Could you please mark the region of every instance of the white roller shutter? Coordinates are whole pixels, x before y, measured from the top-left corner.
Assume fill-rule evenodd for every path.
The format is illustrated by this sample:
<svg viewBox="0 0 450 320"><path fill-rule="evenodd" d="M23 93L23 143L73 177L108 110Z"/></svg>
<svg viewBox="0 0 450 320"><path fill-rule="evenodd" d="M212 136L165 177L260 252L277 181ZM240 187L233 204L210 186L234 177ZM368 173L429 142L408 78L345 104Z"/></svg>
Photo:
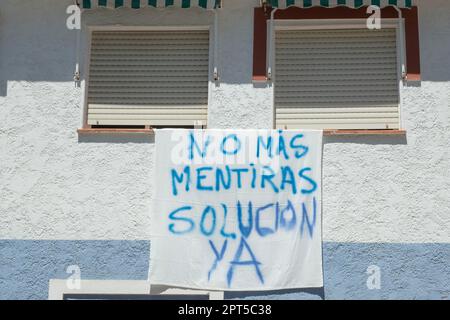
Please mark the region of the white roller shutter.
<svg viewBox="0 0 450 320"><path fill-rule="evenodd" d="M127 126L141 125L160 126L192 126L198 121L207 122L209 58L209 30L199 31L93 31L92 36L88 91L88 125Z"/></svg>
<svg viewBox="0 0 450 320"><path fill-rule="evenodd" d="M399 101L396 29L388 28L379 30L359 29L299 30L284 30L276 31L275 48L275 117L277 128L350 129L399 129Z"/></svg>

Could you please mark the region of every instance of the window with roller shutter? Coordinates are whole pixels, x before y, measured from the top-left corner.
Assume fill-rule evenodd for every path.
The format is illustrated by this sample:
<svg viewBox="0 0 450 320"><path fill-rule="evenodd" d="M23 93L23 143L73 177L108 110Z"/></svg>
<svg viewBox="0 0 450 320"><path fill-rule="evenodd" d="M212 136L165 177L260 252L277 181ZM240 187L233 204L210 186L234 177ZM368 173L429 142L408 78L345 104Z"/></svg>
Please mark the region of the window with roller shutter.
<svg viewBox="0 0 450 320"><path fill-rule="evenodd" d="M87 126L149 126L153 127L192 126L200 123L205 125L207 120L209 60L209 30L192 30L112 31L93 31L91 37L90 59L87 92Z"/></svg>
<svg viewBox="0 0 450 320"><path fill-rule="evenodd" d="M275 119L277 128L347 129L400 129L399 96L399 76L397 37L397 30L393 28L383 28L379 30L370 30L366 28L354 29L338 29L300 30L276 30L275 35Z"/></svg>

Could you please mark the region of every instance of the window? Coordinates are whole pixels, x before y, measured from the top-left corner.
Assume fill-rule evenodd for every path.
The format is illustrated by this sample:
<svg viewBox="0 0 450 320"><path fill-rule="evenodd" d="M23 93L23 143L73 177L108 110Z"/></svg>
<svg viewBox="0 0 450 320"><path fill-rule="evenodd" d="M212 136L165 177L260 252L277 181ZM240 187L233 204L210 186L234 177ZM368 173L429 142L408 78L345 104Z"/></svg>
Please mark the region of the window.
<svg viewBox="0 0 450 320"><path fill-rule="evenodd" d="M368 30L366 23L370 15L366 7L347 2L348 6L332 4L321 6L305 7L301 1L298 5L274 12L275 8L254 8L253 66L253 83L270 83L274 89L274 126L281 128L306 128L331 129L332 135L341 131L346 134L353 132L358 134L373 129L375 134L386 134L389 128L390 133L400 134L404 131L402 126L400 85L407 82L420 85L421 75L420 60L418 8L414 6L397 10L392 5L381 8L382 30ZM357 42L354 38L360 38L361 42ZM283 5L288 2L277 3Z"/></svg>
<svg viewBox="0 0 450 320"><path fill-rule="evenodd" d="M119 28L113 29L92 29L91 40L87 96L86 125L94 127L127 127L146 126L153 127L192 126L206 123L207 118L209 71L209 28L201 28L186 30L158 30L138 29L126 30Z"/></svg>
<svg viewBox="0 0 450 320"><path fill-rule="evenodd" d="M275 28L274 87L275 120L277 128L336 129L400 129L399 94L399 83L401 76L400 48L396 25L385 25L379 30L368 30L363 23L360 27L342 23L338 25L322 27L317 24L313 26L284 26Z"/></svg>

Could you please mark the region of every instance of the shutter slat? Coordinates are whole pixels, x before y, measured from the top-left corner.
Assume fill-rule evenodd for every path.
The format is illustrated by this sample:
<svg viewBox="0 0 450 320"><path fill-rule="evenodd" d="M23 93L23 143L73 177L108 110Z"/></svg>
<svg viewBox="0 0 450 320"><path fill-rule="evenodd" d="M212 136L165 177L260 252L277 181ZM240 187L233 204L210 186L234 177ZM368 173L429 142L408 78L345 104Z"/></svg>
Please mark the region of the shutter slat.
<svg viewBox="0 0 450 320"><path fill-rule="evenodd" d="M396 122L395 118L369 118L367 119L354 117L354 118L341 119L331 118L325 119L318 118L308 119L283 119L281 123L290 124L303 124L301 123L310 124L344 124L348 123L352 124L363 123L373 124L377 123L381 124L388 123L392 123Z"/></svg>
<svg viewBox="0 0 450 320"><path fill-rule="evenodd" d="M370 113L375 111L379 112L394 113L398 113L398 107L391 107L375 106L373 107L364 107L360 108L356 107L345 107L323 108L277 108L276 111L279 114L306 114L310 113L314 114L329 113L333 114L346 113Z"/></svg>
<svg viewBox="0 0 450 320"><path fill-rule="evenodd" d="M126 88L167 88L167 84L164 82L157 82L153 83L146 81L134 82L131 84L124 81L122 82L113 82L105 83L100 81L98 82L91 82L90 88L91 90L100 89L104 90L110 89L112 90ZM199 89L198 83L191 81L180 81L175 85L174 83L173 88L182 89L193 89L191 90Z"/></svg>
<svg viewBox="0 0 450 320"><path fill-rule="evenodd" d="M109 115L115 114L138 115L159 115L163 114L168 115L177 114L196 115L200 115L204 114L205 110L203 109L189 109L181 108L178 106L172 108L172 111L169 107L163 108L150 108L146 107L140 108L131 108L109 109L91 109L91 115Z"/></svg>
<svg viewBox="0 0 450 320"><path fill-rule="evenodd" d="M393 79L389 80L376 79L374 80L360 79L365 81L363 82L355 80L343 80L339 82L335 81L340 79L330 80L328 79L324 81L318 80L314 80L310 81L300 80L295 83L289 81L285 84L283 84L283 89L290 91L291 88L296 90L304 88L317 88L319 84L326 86L331 89L335 88L341 90L343 90L349 87L353 86L370 87L366 89L373 89L377 90L382 89L392 89L392 86L396 84L396 80Z"/></svg>
<svg viewBox="0 0 450 320"><path fill-rule="evenodd" d="M170 94L171 95L170 99L174 99L176 98L180 99L187 98L198 99L200 100L198 92L183 92L179 91L175 92L171 92L170 89L162 90L148 90L147 92L143 91L137 92L139 91L135 89L131 89L126 92L119 92L115 90L105 90L102 92L90 92L90 97L93 100L97 100L100 98L107 98L127 99L128 97L132 98L147 99L151 101L154 99L169 99L166 97Z"/></svg>
<svg viewBox="0 0 450 320"><path fill-rule="evenodd" d="M144 72L153 71L157 72L158 71L177 72L184 71L188 72L197 71L201 71L203 73L208 71L208 67L197 63L199 62L191 63L186 62L181 65L175 64L167 64L162 65L153 63L154 64L149 64L148 61L134 60L130 60L126 62L128 63L123 63L119 66L111 66L111 61L96 64L96 66L90 69L96 73L104 71L105 72L124 72L132 70L133 72L140 71Z"/></svg>
<svg viewBox="0 0 450 320"><path fill-rule="evenodd" d="M281 122L277 122L276 129L285 129L287 128L292 129L316 129L324 127L321 123L285 123ZM363 123L364 129L373 130L398 129L398 121L390 123L386 122L387 123ZM325 124L327 129L341 129L356 130L361 129L361 123L357 122L355 123L344 123L346 124L338 123L329 123Z"/></svg>
<svg viewBox="0 0 450 320"><path fill-rule="evenodd" d="M178 87L178 82L182 84L186 83L190 80L201 85L204 78L200 75L191 75L193 76L186 75L183 77L178 74L176 75L172 75L169 73L163 77L139 76L132 75L128 74L122 75L118 75L112 79L108 74L96 76L92 82L94 83L96 82L105 84L106 83L116 83L130 84L130 81L136 82L153 83L168 83L168 85L172 84L174 87Z"/></svg>
<svg viewBox="0 0 450 320"><path fill-rule="evenodd" d="M317 82L321 83L321 82L325 83L334 84L343 82L349 85L360 84L365 85L365 83L376 83L397 82L397 75L393 74L390 78L388 74L379 73L381 74L374 74L362 73L359 75L355 73L351 74L326 74L326 78L322 76L324 75L316 76L314 71L309 73L304 72L301 76L294 73L290 74L289 77L282 78L278 73L277 80L278 82L283 81L287 81L286 86L294 85L297 83L313 84ZM305 79L304 75L308 75L308 79Z"/></svg>
<svg viewBox="0 0 450 320"><path fill-rule="evenodd" d="M398 116L398 112L388 113L375 112L373 113L357 113L351 112L349 113L332 113L334 114L326 113L320 113L310 114L304 113L301 117L302 120L313 119L367 119L365 118L375 119L382 118L387 119L387 118L395 120ZM297 113L277 113L278 119L286 119L290 120L295 119Z"/></svg>
<svg viewBox="0 0 450 320"><path fill-rule="evenodd" d="M153 87L99 87L90 89L91 97L107 96L111 96L116 95L121 96L125 95L132 94L136 96L148 96L152 97L154 96L172 94L174 89L175 88ZM199 94L207 94L207 88L197 87L191 87L185 88L177 87L175 94L190 97L190 96L195 97Z"/></svg>
<svg viewBox="0 0 450 320"><path fill-rule="evenodd" d="M209 31L93 31L92 40L88 94L88 124L93 125L193 125L197 121L205 121L207 117L209 61Z"/></svg>
<svg viewBox="0 0 450 320"><path fill-rule="evenodd" d="M330 107L336 104L354 106L354 107L384 105L385 106L394 106L392 99L388 97L383 99L380 97L374 98L372 97L368 98L340 97L330 98L326 99L326 98L319 99L314 96L306 97L301 99L294 97L287 98L277 103L277 106L285 107L286 106L295 107L301 105L305 106L326 107Z"/></svg>
<svg viewBox="0 0 450 320"><path fill-rule="evenodd" d="M91 114L90 120L97 121L97 120L101 121L108 120L128 120L132 121L136 120L140 121L141 120L169 120L173 118L177 119L181 118L187 120L192 120L192 124L196 120L201 120L206 118L202 115L194 114L188 114L182 113L178 114L170 113L165 114L164 112L160 114Z"/></svg>
<svg viewBox="0 0 450 320"><path fill-rule="evenodd" d="M371 97L378 98L387 98L392 99L397 96L397 91L392 89L388 87L382 88L375 88L375 87L370 90L365 87L366 91L359 91L357 92L353 89L348 87L342 88L329 86L326 88L318 88L315 90L311 88L305 87L300 87L289 90L287 89L279 90L276 95L281 95L280 99L283 99L285 97L289 98L290 97L294 98L300 95L304 98L310 97L314 98L318 96L325 98L365 98L370 95Z"/></svg>
<svg viewBox="0 0 450 320"><path fill-rule="evenodd" d="M149 109L145 112L153 112L151 111L160 112L169 112L169 113L173 110L185 110L185 112L190 113L195 109L202 110L206 109L195 105L183 104L182 108L178 105L166 105L162 106L152 105L153 106L145 105L131 105L123 104L119 105L113 104L90 104L89 107L94 114L98 109L110 110L114 114L115 110L128 109Z"/></svg>
<svg viewBox="0 0 450 320"><path fill-rule="evenodd" d="M97 74L93 75L93 79L105 77L111 78L115 76L115 78L110 80L113 81L120 80L120 77L131 77L137 79L143 77L153 79L158 82L158 77L162 78L171 77L171 82L177 79L184 79L192 77L197 77L203 80L205 72L207 73L207 71L198 70L186 69L182 72L171 71L163 72L163 70L150 70L146 69L140 70L134 70L131 68L128 70L119 70L115 71L109 70L104 70L100 71L96 70ZM107 79L101 79L103 83ZM129 78L125 80L130 80Z"/></svg>
<svg viewBox="0 0 450 320"><path fill-rule="evenodd" d="M92 99L92 104L108 104L113 105L115 104L120 106L125 105L148 105L157 107L160 106L170 106L177 105L181 106L188 105L195 105L199 106L203 105L206 110L206 100L201 105L196 98L182 97L174 97L168 101L163 97L158 98L156 97L152 99L151 104L148 103L149 98L145 97L138 97L132 98L128 97L122 98L112 97L114 98L106 98Z"/></svg>
<svg viewBox="0 0 450 320"><path fill-rule="evenodd" d="M396 30L386 28L381 30L355 29L309 30L284 30L276 31L275 64L275 115L277 128L350 129L399 129L399 105Z"/></svg>
<svg viewBox="0 0 450 320"><path fill-rule="evenodd" d="M173 117L166 119L116 119L110 120L111 119L100 120L95 120L89 119L88 122L89 125L119 126L130 126L141 125L164 126L193 126L199 121L206 121L207 119L206 115L203 117L199 117L195 120L185 119L183 113L178 116Z"/></svg>
<svg viewBox="0 0 450 320"><path fill-rule="evenodd" d="M367 31L372 33L370 36L374 38L379 37L384 37L388 34L396 33L394 29L385 28L377 30L373 30L361 29L356 28L354 29L345 29L345 34L341 33L343 29L322 29L314 30L313 29L314 33L309 32L305 33L305 30L289 30L289 32L284 33L280 33L277 35L277 39L290 38L296 39L300 35L304 39L312 38L313 39L317 38L318 36L322 38L331 37L329 38L342 37L351 38L356 36L367 38Z"/></svg>
<svg viewBox="0 0 450 320"><path fill-rule="evenodd" d="M397 74L393 69L385 66L373 65L369 63L365 64L352 64L350 63L346 65L343 64L341 65L329 63L330 64L313 64L301 66L296 66L294 63L288 70L288 67L282 68L277 68L277 72L279 77L288 76L301 76L304 74L308 75L314 74L323 76L329 74L336 74L336 72L340 72L344 75L362 75L366 74L370 75L385 74Z"/></svg>

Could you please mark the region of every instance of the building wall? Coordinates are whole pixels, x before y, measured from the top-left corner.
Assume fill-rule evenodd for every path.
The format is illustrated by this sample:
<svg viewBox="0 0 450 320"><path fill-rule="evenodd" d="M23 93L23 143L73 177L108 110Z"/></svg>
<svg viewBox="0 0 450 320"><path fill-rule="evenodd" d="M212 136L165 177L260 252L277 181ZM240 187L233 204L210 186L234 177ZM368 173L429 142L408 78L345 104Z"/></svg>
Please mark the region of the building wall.
<svg viewBox="0 0 450 320"><path fill-rule="evenodd" d="M77 135L76 129L81 128L83 109L83 89L75 87L72 80L76 57L76 32L65 29L66 9L72 0L3 0L0 4L0 169L0 291L0 299L46 299L49 279L69 277L65 270L70 265L79 265L83 279L147 279L149 257L149 213L153 187L152 174L154 142L150 136ZM422 82L402 88L402 118L408 136L356 137L325 137L323 157L323 196L324 288L256 293L226 293L225 298L291 298L296 299L425 298L446 299L450 297L450 163L449 153L450 133L450 18L450 3L445 0L422 0L419 4L421 47ZM209 128L273 128L273 88L269 85L254 85L251 80L252 66L253 8L259 0L225 0L219 16L219 66L221 82L210 86ZM213 15L198 9L133 10L125 9L110 11L105 9L84 14L83 24L171 25L212 24ZM366 269L371 265L378 265L381 271L381 290L368 290ZM86 39L83 35L80 50L83 67Z"/></svg>

